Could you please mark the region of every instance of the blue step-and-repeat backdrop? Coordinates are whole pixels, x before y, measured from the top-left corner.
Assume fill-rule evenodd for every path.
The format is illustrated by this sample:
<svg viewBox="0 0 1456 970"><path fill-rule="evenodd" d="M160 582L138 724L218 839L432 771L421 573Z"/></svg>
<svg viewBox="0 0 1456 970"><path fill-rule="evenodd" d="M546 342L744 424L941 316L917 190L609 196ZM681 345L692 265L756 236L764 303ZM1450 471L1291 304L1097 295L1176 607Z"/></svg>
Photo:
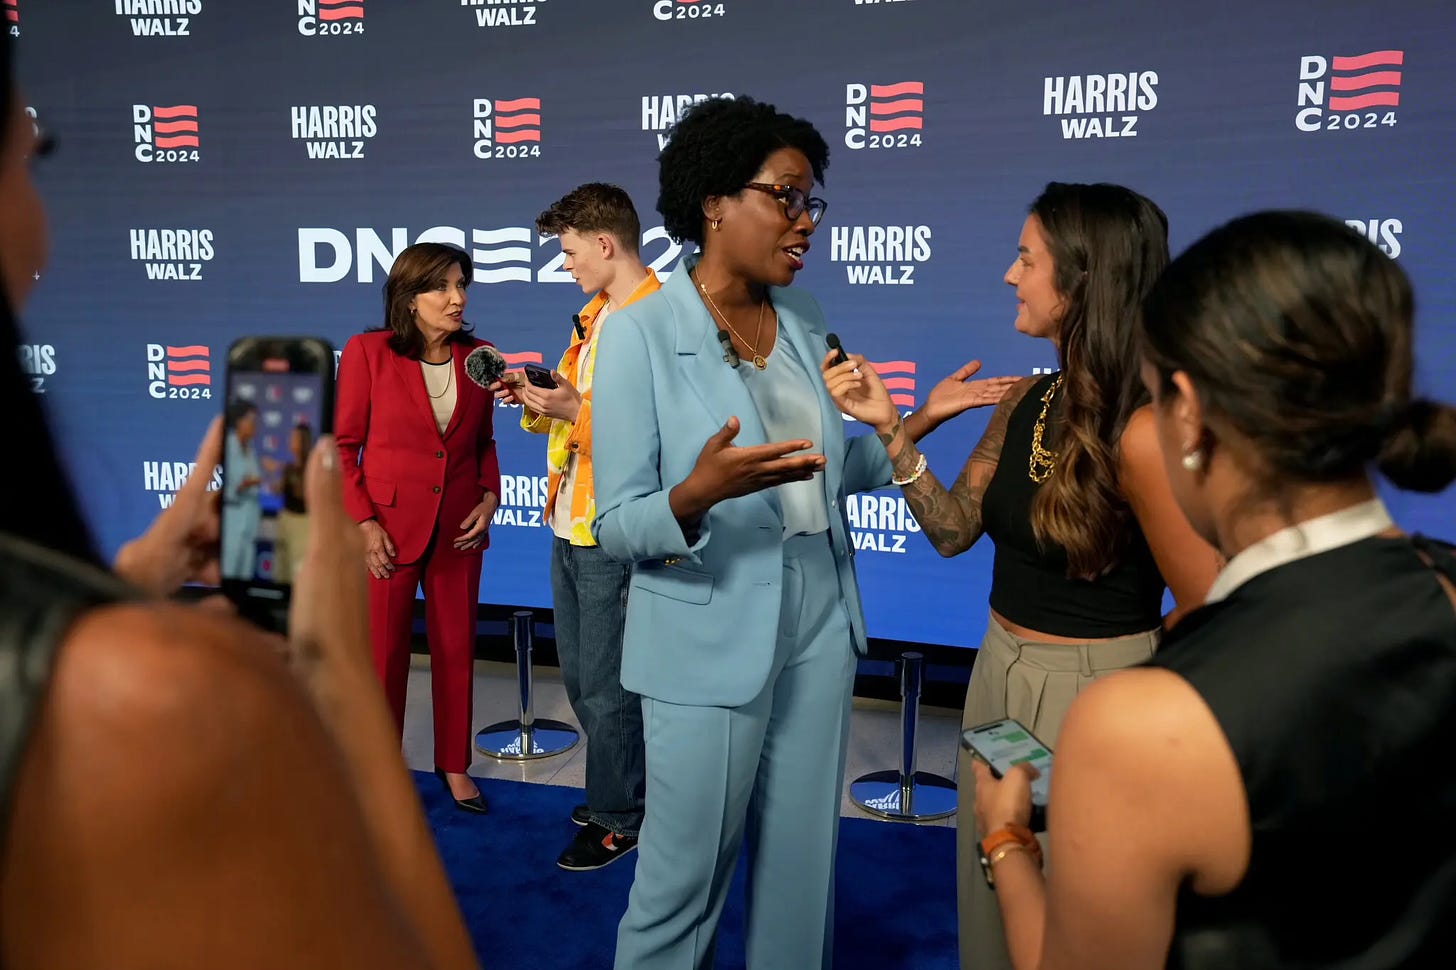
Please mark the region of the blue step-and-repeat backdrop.
<svg viewBox="0 0 1456 970"><path fill-rule="evenodd" d="M1312 207L1350 221L1402 264L1418 284L1422 387L1446 398L1456 394L1456 61L1456 19L1449 2L1224 0L1218 3L905 0L3 0L6 28L18 36L27 103L60 147L36 169L51 210L54 255L25 317L33 343L23 354L60 430L94 529L108 551L142 528L175 491L206 422L219 408L226 346L245 333L309 333L342 342L381 319L380 288L395 253L420 238L455 242L471 252L477 271L467 315L480 333L520 360L556 361L583 298L563 271L557 246L532 230L538 211L582 181L611 180L631 191L643 218L645 259L665 274L682 254L658 225L655 156L683 106L709 94L749 94L814 120L832 146L827 216L799 284L815 293L845 344L877 361L906 409L966 359L983 359L988 377L1054 366L1052 348L1013 332L1014 295L1002 282L1027 205L1047 180L1118 181L1150 195L1169 212L1175 251L1227 217L1263 207ZM897 491L856 497L850 509L873 636L972 646L984 628L990 544L945 562L923 540ZM516 410L500 408L496 419L505 490L480 588L483 602L549 607L544 439L521 432ZM926 442L933 468L950 481L977 440L988 412L962 416ZM1452 494L1390 499L1406 526L1450 536L1456 519Z"/></svg>

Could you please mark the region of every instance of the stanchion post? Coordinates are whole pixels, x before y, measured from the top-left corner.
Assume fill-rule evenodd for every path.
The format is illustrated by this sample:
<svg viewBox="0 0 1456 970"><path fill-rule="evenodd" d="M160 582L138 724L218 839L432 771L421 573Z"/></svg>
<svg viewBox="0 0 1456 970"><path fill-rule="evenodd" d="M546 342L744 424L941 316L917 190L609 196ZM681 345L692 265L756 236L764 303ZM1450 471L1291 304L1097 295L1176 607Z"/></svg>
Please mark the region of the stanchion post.
<svg viewBox="0 0 1456 970"><path fill-rule="evenodd" d="M850 784L851 799L864 810L882 818L899 821L922 821L946 817L954 813L956 806L956 784L941 776L916 770L918 717L923 678L923 654L907 650L900 659L901 715L901 748L899 769L870 772Z"/></svg>
<svg viewBox="0 0 1456 970"><path fill-rule="evenodd" d="M476 750L497 760L522 761L553 756L573 748L579 739L578 730L565 723L548 719L536 720L533 710L533 679L532 664L534 625L533 613L527 609L513 612L510 622L511 634L516 656L519 715L517 719L494 723L476 733Z"/></svg>

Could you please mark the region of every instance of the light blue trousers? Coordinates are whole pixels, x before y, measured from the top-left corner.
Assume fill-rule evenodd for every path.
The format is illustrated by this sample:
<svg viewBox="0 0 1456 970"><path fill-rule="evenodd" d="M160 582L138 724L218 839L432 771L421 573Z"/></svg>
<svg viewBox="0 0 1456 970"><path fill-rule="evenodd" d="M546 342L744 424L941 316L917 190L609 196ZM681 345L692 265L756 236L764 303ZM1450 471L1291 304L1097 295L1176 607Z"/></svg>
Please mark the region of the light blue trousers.
<svg viewBox="0 0 1456 970"><path fill-rule="evenodd" d="M828 534L792 537L786 542L782 608L774 664L765 688L750 703L734 708L683 706L643 697L647 773L646 810L628 909L619 927L615 970L702 970L713 966L716 929L745 836L748 840L747 965L751 970L810 970L832 966L834 864L855 660L848 616L840 595ZM724 650L733 650L733 630L724 630Z"/></svg>

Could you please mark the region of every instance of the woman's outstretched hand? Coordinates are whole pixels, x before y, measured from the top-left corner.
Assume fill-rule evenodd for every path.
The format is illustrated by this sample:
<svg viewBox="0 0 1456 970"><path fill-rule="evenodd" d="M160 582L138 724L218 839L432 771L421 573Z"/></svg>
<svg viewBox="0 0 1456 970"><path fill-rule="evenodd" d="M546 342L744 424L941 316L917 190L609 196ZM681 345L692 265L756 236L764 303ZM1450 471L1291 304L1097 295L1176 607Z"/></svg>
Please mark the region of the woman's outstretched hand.
<svg viewBox="0 0 1456 970"><path fill-rule="evenodd" d="M936 426L970 409L994 405L1000 402L1016 383L1023 378L1015 376L987 378L978 380L970 380L982 367L980 360L972 360L933 386L919 410L932 425Z"/></svg>

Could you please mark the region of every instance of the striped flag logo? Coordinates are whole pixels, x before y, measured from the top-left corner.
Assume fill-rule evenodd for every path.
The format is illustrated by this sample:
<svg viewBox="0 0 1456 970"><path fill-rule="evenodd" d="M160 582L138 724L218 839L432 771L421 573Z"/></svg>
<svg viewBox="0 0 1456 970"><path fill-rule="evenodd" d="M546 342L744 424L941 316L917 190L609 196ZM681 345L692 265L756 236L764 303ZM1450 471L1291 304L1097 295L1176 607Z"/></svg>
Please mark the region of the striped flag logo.
<svg viewBox="0 0 1456 970"><path fill-rule="evenodd" d="M178 105L174 106L158 106L153 108L155 144L159 149L193 147L200 147L199 111L196 105Z"/></svg>
<svg viewBox="0 0 1456 970"><path fill-rule="evenodd" d="M1336 56L1331 58L1330 97L1327 105L1331 111L1354 111L1377 107L1395 107L1399 105L1399 89L1402 77L1403 51L1385 50L1352 56Z"/></svg>
<svg viewBox="0 0 1456 970"><path fill-rule="evenodd" d="M4 0L3 4L5 21L9 24L18 25L19 21L18 0Z"/></svg>
<svg viewBox="0 0 1456 970"><path fill-rule="evenodd" d="M479 283L532 282L533 231L526 227L508 227L497 230L473 230L471 234L473 261L475 265L474 280Z"/></svg>
<svg viewBox="0 0 1456 970"><path fill-rule="evenodd" d="M870 84L869 95L870 118L869 127L870 132L886 133L910 130L919 131L923 129L924 101L924 83L916 81L907 81L894 84L880 85Z"/></svg>
<svg viewBox="0 0 1456 970"><path fill-rule="evenodd" d="M541 102L539 98L526 97L512 100L496 100L494 104L496 133L495 141L500 144L511 144L523 142L540 142L542 133L541 124Z"/></svg>
<svg viewBox="0 0 1456 970"><path fill-rule="evenodd" d="M544 364L543 357L540 352L531 352L510 353L502 353L501 355L508 367L517 367L526 363Z"/></svg>
<svg viewBox="0 0 1456 970"><path fill-rule="evenodd" d="M166 381L169 387L211 387L209 347L202 345L193 345L179 346L167 345L165 358L166 370Z"/></svg>
<svg viewBox="0 0 1456 970"><path fill-rule="evenodd" d="M900 407L915 407L916 362L907 360L895 360L897 361L869 362L890 392L893 403Z"/></svg>
<svg viewBox="0 0 1456 970"><path fill-rule="evenodd" d="M317 0L318 6L318 19L323 21L364 20L364 0Z"/></svg>

